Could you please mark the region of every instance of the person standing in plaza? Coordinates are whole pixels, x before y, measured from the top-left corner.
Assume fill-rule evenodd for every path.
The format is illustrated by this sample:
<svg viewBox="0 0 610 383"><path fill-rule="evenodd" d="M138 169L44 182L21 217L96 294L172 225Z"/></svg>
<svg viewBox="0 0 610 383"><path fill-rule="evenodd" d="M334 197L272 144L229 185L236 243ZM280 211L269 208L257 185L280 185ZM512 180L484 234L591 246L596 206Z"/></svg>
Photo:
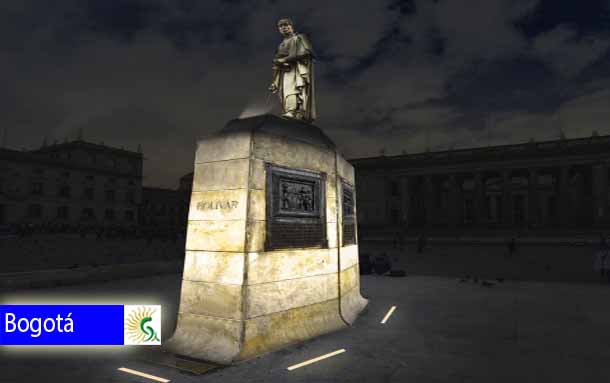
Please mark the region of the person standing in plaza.
<svg viewBox="0 0 610 383"><path fill-rule="evenodd" d="M514 237L511 237L509 241L507 243L508 253L509 257L512 257L516 251L516 241Z"/></svg>
<svg viewBox="0 0 610 383"><path fill-rule="evenodd" d="M600 240L596 251L594 255L594 272L599 273L602 280L605 276L610 283L610 275L609 271L610 267L610 260L608 255L610 248L606 239L601 233L600 235Z"/></svg>
<svg viewBox="0 0 610 383"><path fill-rule="evenodd" d="M418 237L417 242L417 244L418 254L420 254L424 251L426 244L426 239L424 234L423 233Z"/></svg>

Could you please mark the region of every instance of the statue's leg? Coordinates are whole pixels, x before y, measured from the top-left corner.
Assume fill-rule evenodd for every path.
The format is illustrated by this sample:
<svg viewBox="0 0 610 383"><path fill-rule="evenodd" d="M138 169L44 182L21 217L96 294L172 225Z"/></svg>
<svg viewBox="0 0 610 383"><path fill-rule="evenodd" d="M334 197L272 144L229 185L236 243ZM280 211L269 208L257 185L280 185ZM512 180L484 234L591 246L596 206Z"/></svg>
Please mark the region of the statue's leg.
<svg viewBox="0 0 610 383"><path fill-rule="evenodd" d="M298 108L298 98L296 94L287 95L284 101L284 112L283 116L285 117L294 118Z"/></svg>

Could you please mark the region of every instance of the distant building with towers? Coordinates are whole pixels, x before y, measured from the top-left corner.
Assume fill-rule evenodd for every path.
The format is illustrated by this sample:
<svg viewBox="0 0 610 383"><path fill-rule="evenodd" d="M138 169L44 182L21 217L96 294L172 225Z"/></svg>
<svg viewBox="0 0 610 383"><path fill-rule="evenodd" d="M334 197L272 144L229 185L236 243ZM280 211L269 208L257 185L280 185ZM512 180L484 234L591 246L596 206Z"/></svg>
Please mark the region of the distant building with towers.
<svg viewBox="0 0 610 383"><path fill-rule="evenodd" d="M84 141L79 133L79 138L73 141L49 145L45 142L40 149L23 151L0 148L0 225L22 224L49 225L62 224L83 226L129 226L136 225L138 221L138 208L142 195L142 165L143 159L141 151L130 151Z"/></svg>
<svg viewBox="0 0 610 383"><path fill-rule="evenodd" d="M352 159L356 173L358 222L363 232L372 227L427 229L433 228L530 229L560 228L575 229L610 228L609 194L610 164L610 136L600 136L595 132L591 137L527 143L380 157Z"/></svg>
<svg viewBox="0 0 610 383"><path fill-rule="evenodd" d="M151 231L170 232L178 232L185 235L193 174L192 172L180 178L178 189L173 189L150 187L143 187L142 192L142 201L139 211L139 224L142 229Z"/></svg>

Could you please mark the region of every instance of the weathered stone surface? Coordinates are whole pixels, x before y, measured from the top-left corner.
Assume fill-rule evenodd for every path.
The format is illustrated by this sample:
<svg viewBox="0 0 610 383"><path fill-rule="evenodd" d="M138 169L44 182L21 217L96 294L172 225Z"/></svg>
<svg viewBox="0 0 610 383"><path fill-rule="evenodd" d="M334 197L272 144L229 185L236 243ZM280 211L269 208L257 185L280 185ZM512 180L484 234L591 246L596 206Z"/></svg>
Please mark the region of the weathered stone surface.
<svg viewBox="0 0 610 383"><path fill-rule="evenodd" d="M261 132L256 132L254 138L253 153L253 157L282 166L306 170L319 171L329 174L334 174L334 152L326 149L298 141L288 139L284 137L276 136Z"/></svg>
<svg viewBox="0 0 610 383"><path fill-rule="evenodd" d="M247 309L246 318L252 318L277 312L338 298L338 286L336 273L327 274L314 276L253 285L247 286Z"/></svg>
<svg viewBox="0 0 610 383"><path fill-rule="evenodd" d="M195 164L194 169L193 188L192 192L198 192L216 190L239 189L244 189L248 188L249 159L237 159L224 161L208 163Z"/></svg>
<svg viewBox="0 0 610 383"><path fill-rule="evenodd" d="M210 316L229 319L242 319L242 285L227 285L220 283L198 282L183 280L182 285L180 307L179 311L185 313Z"/></svg>
<svg viewBox="0 0 610 383"><path fill-rule="evenodd" d="M346 325L339 315L337 308L339 303L337 299L328 301L268 315L246 320L244 343L240 358L246 359L278 349L294 343L304 341L326 333L344 328Z"/></svg>
<svg viewBox="0 0 610 383"><path fill-rule="evenodd" d="M350 185L355 185L355 174L354 167L350 163L345 160L341 154L337 152L336 154L337 162L337 174L347 180Z"/></svg>
<svg viewBox="0 0 610 383"><path fill-rule="evenodd" d="M228 220L245 219L246 215L248 191L247 189L233 189L231 190L196 192L192 192L190 202L189 215L188 219L193 221L202 220Z"/></svg>
<svg viewBox="0 0 610 383"><path fill-rule="evenodd" d="M331 197L333 198L337 198L336 183L336 175L334 174L328 174L326 180L326 195Z"/></svg>
<svg viewBox="0 0 610 383"><path fill-rule="evenodd" d="M344 270L354 265L358 264L359 260L358 255L358 245L349 245L340 248L340 270Z"/></svg>
<svg viewBox="0 0 610 383"><path fill-rule="evenodd" d="M327 233L328 245L329 249L336 248L338 243L337 240L337 223L335 222L328 222L327 225Z"/></svg>
<svg viewBox="0 0 610 383"><path fill-rule="evenodd" d="M341 295L340 303L341 305L341 314L344 320L348 322L350 325L353 324L357 317L362 311L369 301L361 296L359 287L351 290Z"/></svg>
<svg viewBox="0 0 610 383"><path fill-rule="evenodd" d="M333 193L332 195L327 195L326 202L326 212L327 222L337 222L337 205L335 197Z"/></svg>
<svg viewBox="0 0 610 383"><path fill-rule="evenodd" d="M250 253L248 256L248 284L255 284L279 281L289 279L306 277L337 272L337 254L336 249L331 250L327 249L299 249L297 250L280 250L257 253Z"/></svg>
<svg viewBox="0 0 610 383"><path fill-rule="evenodd" d="M264 250L264 246L266 234L266 221L248 221L247 231L247 235L246 252L260 252Z"/></svg>
<svg viewBox="0 0 610 383"><path fill-rule="evenodd" d="M349 291L354 288L359 287L359 281L358 266L357 264L340 272L340 283L341 295Z"/></svg>
<svg viewBox="0 0 610 383"><path fill-rule="evenodd" d="M184 265L183 279L192 281L209 282L240 285L243 283L243 279L245 259L245 253L220 252L198 251L186 251Z"/></svg>
<svg viewBox="0 0 610 383"><path fill-rule="evenodd" d="M250 148L251 136L250 132L237 132L233 134L225 134L221 133L207 138L198 142L195 159L195 163L202 163L242 158L247 158L250 154Z"/></svg>
<svg viewBox="0 0 610 383"><path fill-rule="evenodd" d="M244 252L245 248L245 220L235 220L231 221L189 221L187 227L186 246L186 250L212 251L231 252Z"/></svg>
<svg viewBox="0 0 610 383"><path fill-rule="evenodd" d="M249 189L255 189L264 190L265 188L266 177L265 168L265 162L259 159L252 158L250 161L250 170Z"/></svg>
<svg viewBox="0 0 610 383"><path fill-rule="evenodd" d="M356 245L338 248L341 197L337 173L353 185L353 167L334 151L334 147L319 129L306 126L291 126L290 122L269 116L250 120L232 120L220 135L208 139L198 145L186 243L186 252L178 324L174 336L169 342L170 350L183 355L226 364L252 357L344 327L353 321L366 304L359 291L358 250ZM287 226L286 216L278 215L274 221L267 216L266 164L326 174L324 207L320 206L325 219L318 227L301 219L298 226ZM289 250L264 250L268 219L274 224L273 239L280 238L275 247ZM297 246L322 245L321 234L325 228L328 247L293 248ZM292 210L306 207L292 203ZM283 177L290 178L291 174L284 172ZM267 123L280 124L268 127Z"/></svg>
<svg viewBox="0 0 610 383"><path fill-rule="evenodd" d="M249 205L248 218L251 222L252 220L259 221L266 221L266 201L265 190L251 189L249 192Z"/></svg>
<svg viewBox="0 0 610 383"><path fill-rule="evenodd" d="M211 317L183 313L179 313L176 330L171 339L164 343L164 348L169 351L182 355L186 355L194 358L222 364L229 364L234 361L240 352L240 338L242 323L241 321L220 319Z"/></svg>

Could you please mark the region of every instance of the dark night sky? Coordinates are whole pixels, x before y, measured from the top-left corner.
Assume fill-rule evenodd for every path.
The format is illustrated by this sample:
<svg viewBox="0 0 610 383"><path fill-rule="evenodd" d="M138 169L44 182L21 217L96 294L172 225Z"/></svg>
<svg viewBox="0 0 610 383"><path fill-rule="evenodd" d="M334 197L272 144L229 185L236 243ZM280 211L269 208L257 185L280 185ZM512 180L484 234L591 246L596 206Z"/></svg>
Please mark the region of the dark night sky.
<svg viewBox="0 0 610 383"><path fill-rule="evenodd" d="M320 118L317 122L338 145L348 158L374 156L384 147L386 155L424 151L428 141L431 150L523 142L558 138L560 127L568 137L589 136L593 130L610 135L610 0L427 0L403 1L303 0L299 2L191 0L2 0L0 4L0 111L11 149L39 147L44 136L62 141L82 128L86 140L134 149L141 143L145 153L145 185L176 187L178 177L191 170L196 139L222 127L227 120L239 116L245 109L264 105L273 53L281 38L274 25L278 18L288 16L294 19L297 30L309 35L319 56L316 72Z"/></svg>

